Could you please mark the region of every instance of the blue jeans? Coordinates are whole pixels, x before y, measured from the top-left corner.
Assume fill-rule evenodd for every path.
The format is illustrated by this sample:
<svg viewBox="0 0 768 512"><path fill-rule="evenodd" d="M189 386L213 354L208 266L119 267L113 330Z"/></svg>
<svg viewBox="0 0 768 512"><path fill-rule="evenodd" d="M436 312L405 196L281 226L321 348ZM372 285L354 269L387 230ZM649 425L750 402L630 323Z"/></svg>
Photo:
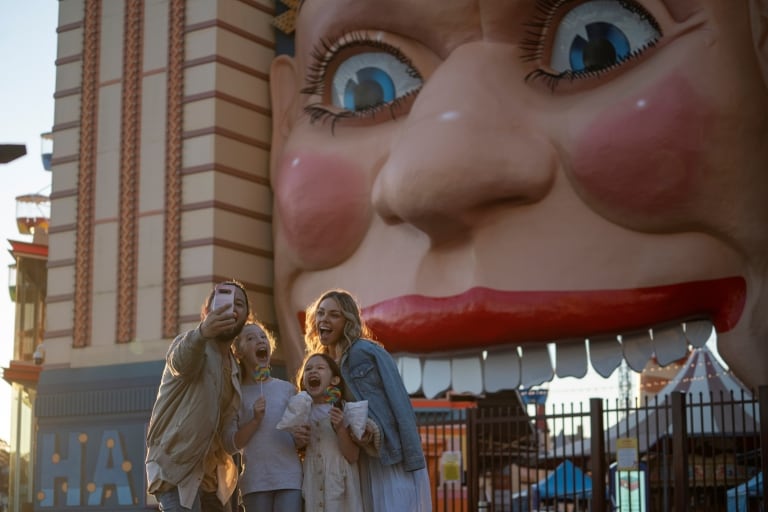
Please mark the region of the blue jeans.
<svg viewBox="0 0 768 512"><path fill-rule="evenodd" d="M191 508L185 508L180 503L178 488L174 488L164 492L159 492L154 495L160 506L160 510L164 512L231 512L230 504L222 505L215 492L206 492L200 491L196 497Z"/></svg>
<svg viewBox="0 0 768 512"><path fill-rule="evenodd" d="M243 503L246 512L302 512L302 492L298 489L282 489L284 490L257 492L245 494L242 498Z"/></svg>
<svg viewBox="0 0 768 512"><path fill-rule="evenodd" d="M167 491L155 493L155 497L160 505L160 510L164 512L202 512L199 494L196 496L191 508L183 507L180 503L178 488L175 487Z"/></svg>

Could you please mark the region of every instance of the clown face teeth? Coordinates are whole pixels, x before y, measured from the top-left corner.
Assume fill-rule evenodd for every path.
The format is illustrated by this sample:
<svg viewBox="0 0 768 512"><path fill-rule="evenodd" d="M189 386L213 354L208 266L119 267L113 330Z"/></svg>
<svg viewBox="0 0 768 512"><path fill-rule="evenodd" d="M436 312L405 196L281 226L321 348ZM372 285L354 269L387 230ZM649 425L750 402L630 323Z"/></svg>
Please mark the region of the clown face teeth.
<svg viewBox="0 0 768 512"><path fill-rule="evenodd" d="M552 380L555 374L548 347L543 345L522 348L521 385L525 388L538 385Z"/></svg>
<svg viewBox="0 0 768 512"><path fill-rule="evenodd" d="M617 336L597 336L589 339L589 343L590 361L594 370L599 374L605 378L609 377L620 364L622 359L622 348Z"/></svg>
<svg viewBox="0 0 768 512"><path fill-rule="evenodd" d="M688 344L682 324L677 325L664 328L653 329L652 333L654 350L657 361L661 366L665 366L687 355Z"/></svg>
<svg viewBox="0 0 768 512"><path fill-rule="evenodd" d="M466 393L479 394L483 392L483 386L482 363L480 356L469 356L467 357L454 358L451 360L452 390L458 393Z"/></svg>
<svg viewBox="0 0 768 512"><path fill-rule="evenodd" d="M649 332L647 331L622 336L621 341L622 349L624 358L630 368L637 372L641 372L653 355L653 348L650 337Z"/></svg>
<svg viewBox="0 0 768 512"><path fill-rule="evenodd" d="M573 340L569 343L563 343L556 346L556 375L561 378L570 377L580 378L586 376L588 369L588 362L586 341L582 339L577 340Z"/></svg>
<svg viewBox="0 0 768 512"><path fill-rule="evenodd" d="M486 392L496 392L505 389L517 388L519 386L521 373L520 367L521 363L520 356L516 349L496 352L489 352L483 364L484 372L484 378L483 380Z"/></svg>
<svg viewBox="0 0 768 512"><path fill-rule="evenodd" d="M656 327L652 330L613 335L592 336L588 340L576 339L561 340L555 343L555 366L546 345L515 346L476 353L463 353L459 355L433 354L420 356L409 354L397 358L398 367L407 391L411 394L423 393L427 398L433 398L449 390L459 393L479 394L539 385L550 380L555 376L580 378L586 375L589 362L599 375L609 378L623 360L635 371L642 371L654 355L662 367L686 356L689 343L696 347L704 346L712 334L713 326L709 320L698 320L681 324Z"/></svg>

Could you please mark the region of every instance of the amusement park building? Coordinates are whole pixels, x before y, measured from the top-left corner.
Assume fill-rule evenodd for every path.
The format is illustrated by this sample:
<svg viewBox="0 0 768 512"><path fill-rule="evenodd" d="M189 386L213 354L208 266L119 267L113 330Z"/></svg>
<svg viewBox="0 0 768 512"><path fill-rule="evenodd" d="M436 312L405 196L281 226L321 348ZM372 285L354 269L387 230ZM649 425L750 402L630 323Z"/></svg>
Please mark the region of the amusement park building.
<svg viewBox="0 0 768 512"><path fill-rule="evenodd" d="M17 496L14 511L144 510L152 504L146 492L144 467L145 433L169 341L180 331L194 327L199 320L200 305L214 283L234 277L246 285L252 307L269 327L275 327L272 285L271 197L268 168L271 124L268 73L277 42L272 22L277 8L271 0L165 0L139 1L61 0L59 6L50 213L47 244L14 247L15 256L32 249L48 278L37 286L44 291L44 333L24 353L16 352L3 377L24 392L19 416L14 416L14 438L30 440L28 461L10 494Z"/></svg>

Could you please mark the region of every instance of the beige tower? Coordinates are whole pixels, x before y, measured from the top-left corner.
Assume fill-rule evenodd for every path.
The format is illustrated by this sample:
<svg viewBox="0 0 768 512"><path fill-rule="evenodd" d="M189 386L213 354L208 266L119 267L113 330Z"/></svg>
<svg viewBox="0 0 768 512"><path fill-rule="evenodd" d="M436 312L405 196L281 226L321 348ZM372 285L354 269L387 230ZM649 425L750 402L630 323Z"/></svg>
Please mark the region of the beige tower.
<svg viewBox="0 0 768 512"><path fill-rule="evenodd" d="M199 321L201 303L215 282L235 277L247 286L253 311L270 326L275 325L272 298L271 197L268 175L270 124L268 70L275 53L274 4L269 0L62 0L59 17L48 273L47 317L44 341L45 359L39 383L36 411L39 426L34 506L54 511L79 506L101 507L105 510L140 510L147 505L143 460L145 430L169 340Z"/></svg>

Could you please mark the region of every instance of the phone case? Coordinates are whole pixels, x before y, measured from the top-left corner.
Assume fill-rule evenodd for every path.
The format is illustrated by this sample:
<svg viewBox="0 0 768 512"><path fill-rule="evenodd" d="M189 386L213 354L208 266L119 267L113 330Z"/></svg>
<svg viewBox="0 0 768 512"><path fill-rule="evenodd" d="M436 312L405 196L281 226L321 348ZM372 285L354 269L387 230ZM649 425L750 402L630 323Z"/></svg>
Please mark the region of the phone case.
<svg viewBox="0 0 768 512"><path fill-rule="evenodd" d="M232 285L222 285L217 288L215 292L211 309L216 309L221 306L225 304L233 305L235 296L235 287Z"/></svg>

